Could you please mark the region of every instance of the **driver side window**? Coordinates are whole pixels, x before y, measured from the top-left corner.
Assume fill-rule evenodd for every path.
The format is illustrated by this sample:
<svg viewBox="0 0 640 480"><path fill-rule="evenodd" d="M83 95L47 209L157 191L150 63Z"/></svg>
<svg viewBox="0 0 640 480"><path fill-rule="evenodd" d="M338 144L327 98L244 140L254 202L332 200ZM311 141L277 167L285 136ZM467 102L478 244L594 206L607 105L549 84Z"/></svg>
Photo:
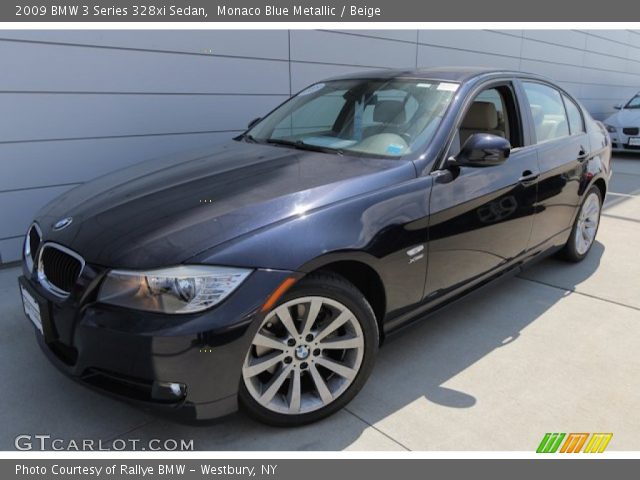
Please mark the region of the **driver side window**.
<svg viewBox="0 0 640 480"><path fill-rule="evenodd" d="M479 133L487 133L508 139L514 148L522 146L522 136L516 109L515 97L510 86L504 85L486 89L477 95L469 106L459 126L449 156L457 154L471 135Z"/></svg>

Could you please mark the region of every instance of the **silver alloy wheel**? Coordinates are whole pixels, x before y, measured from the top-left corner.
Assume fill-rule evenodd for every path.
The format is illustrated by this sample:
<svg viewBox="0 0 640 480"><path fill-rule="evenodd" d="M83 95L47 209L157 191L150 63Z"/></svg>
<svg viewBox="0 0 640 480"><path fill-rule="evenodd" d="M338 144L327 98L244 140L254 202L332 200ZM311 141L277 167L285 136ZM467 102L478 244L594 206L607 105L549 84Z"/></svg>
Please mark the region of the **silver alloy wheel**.
<svg viewBox="0 0 640 480"><path fill-rule="evenodd" d="M364 353L364 336L360 324L353 313L344 304L329 298L318 296L296 298L279 306L266 316L254 338L244 363L242 372L245 385L252 398L262 406L277 413L295 415L311 412L320 409L337 399L352 384L360 369Z"/></svg>
<svg viewBox="0 0 640 480"><path fill-rule="evenodd" d="M576 252L580 255L584 255L589 249L595 238L600 217L600 200L597 194L592 192L588 195L583 204L577 222L575 238L575 246Z"/></svg>

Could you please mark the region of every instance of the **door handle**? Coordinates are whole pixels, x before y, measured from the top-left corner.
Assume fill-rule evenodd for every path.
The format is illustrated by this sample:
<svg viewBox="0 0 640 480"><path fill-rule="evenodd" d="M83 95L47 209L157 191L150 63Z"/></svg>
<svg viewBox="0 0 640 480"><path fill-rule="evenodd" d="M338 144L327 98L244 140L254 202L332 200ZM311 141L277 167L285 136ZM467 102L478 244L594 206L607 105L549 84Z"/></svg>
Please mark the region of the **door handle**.
<svg viewBox="0 0 640 480"><path fill-rule="evenodd" d="M534 173L530 170L525 170L522 174L522 175L519 179L519 183L526 185L533 183L539 178L539 174L535 173Z"/></svg>
<svg viewBox="0 0 640 480"><path fill-rule="evenodd" d="M581 146L580 145L580 149L578 153L577 159L581 162L587 159L588 155L587 151L586 151L585 147Z"/></svg>

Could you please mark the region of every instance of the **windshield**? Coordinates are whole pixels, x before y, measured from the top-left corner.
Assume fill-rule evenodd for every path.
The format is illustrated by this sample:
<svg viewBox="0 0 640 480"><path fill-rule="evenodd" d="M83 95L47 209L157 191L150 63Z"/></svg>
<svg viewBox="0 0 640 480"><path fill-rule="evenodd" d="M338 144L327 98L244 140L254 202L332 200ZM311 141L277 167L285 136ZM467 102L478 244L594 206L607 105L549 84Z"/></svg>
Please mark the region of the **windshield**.
<svg viewBox="0 0 640 480"><path fill-rule="evenodd" d="M624 108L630 109L639 108L640 108L640 95L637 95L631 99L625 106Z"/></svg>
<svg viewBox="0 0 640 480"><path fill-rule="evenodd" d="M350 79L318 83L307 88L267 116L245 134L245 140L334 153L348 153L379 157L400 157L424 147L432 138L458 86L454 83L418 79L380 79L376 80Z"/></svg>

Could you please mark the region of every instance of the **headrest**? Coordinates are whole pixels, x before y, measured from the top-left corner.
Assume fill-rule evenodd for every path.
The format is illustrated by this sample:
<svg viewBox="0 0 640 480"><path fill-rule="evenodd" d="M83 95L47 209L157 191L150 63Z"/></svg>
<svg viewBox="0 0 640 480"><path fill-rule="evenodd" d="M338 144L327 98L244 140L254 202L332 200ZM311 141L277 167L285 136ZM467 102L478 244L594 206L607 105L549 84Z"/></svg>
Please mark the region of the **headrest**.
<svg viewBox="0 0 640 480"><path fill-rule="evenodd" d="M393 124L401 124L405 122L405 113L404 104L402 101L392 100L379 100L375 105L373 113L373 121L382 123Z"/></svg>
<svg viewBox="0 0 640 480"><path fill-rule="evenodd" d="M498 118L497 111L494 104L491 102L475 101L471 106L462 123L462 128L478 130L491 130L496 129L498 122Z"/></svg>

